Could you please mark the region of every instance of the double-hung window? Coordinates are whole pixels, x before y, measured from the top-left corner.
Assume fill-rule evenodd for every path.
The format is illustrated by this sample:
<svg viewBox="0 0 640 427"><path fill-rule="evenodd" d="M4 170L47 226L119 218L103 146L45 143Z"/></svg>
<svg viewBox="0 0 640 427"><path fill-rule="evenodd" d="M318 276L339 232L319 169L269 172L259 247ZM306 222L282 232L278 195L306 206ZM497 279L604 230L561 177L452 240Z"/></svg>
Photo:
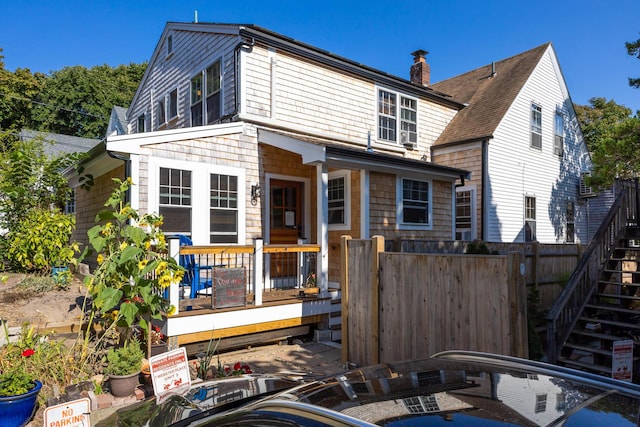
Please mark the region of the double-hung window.
<svg viewBox="0 0 640 427"><path fill-rule="evenodd" d="M472 240L471 232L472 234L472 191L468 190L464 191L457 191L456 194L455 216L456 230L456 240Z"/></svg>
<svg viewBox="0 0 640 427"><path fill-rule="evenodd" d="M350 171L338 171L329 173L328 186L328 222L330 230L345 230L350 228Z"/></svg>
<svg viewBox="0 0 640 427"><path fill-rule="evenodd" d="M542 115L541 106L532 102L531 107L531 147L533 148L542 149Z"/></svg>
<svg viewBox="0 0 640 427"><path fill-rule="evenodd" d="M190 98L191 122L191 126L199 126L203 125L203 98L202 73L200 73L191 79L190 94Z"/></svg>
<svg viewBox="0 0 640 427"><path fill-rule="evenodd" d="M165 101L164 97L162 97L158 100L157 105L157 127L163 126L166 122L166 116Z"/></svg>
<svg viewBox="0 0 640 427"><path fill-rule="evenodd" d="M536 240L536 198L531 196L525 196L525 210L524 214L525 218L524 229L525 227L524 234L525 242L532 242Z"/></svg>
<svg viewBox="0 0 640 427"><path fill-rule="evenodd" d="M145 118L145 114L142 114L138 116L137 121L137 132L140 133L144 133L146 130L145 122L146 124Z"/></svg>
<svg viewBox="0 0 640 427"><path fill-rule="evenodd" d="M177 88L169 92L167 99L167 117L169 121L177 117L178 115L178 92Z"/></svg>
<svg viewBox="0 0 640 427"><path fill-rule="evenodd" d="M407 97L395 92L379 89L378 92L378 106L377 110L378 118L378 139L382 141L415 145L417 142L417 100L413 98Z"/></svg>
<svg viewBox="0 0 640 427"><path fill-rule="evenodd" d="M558 112L555 116L555 132L554 145L553 149L555 155L561 156L563 155L564 127L564 119L562 114Z"/></svg>
<svg viewBox="0 0 640 427"><path fill-rule="evenodd" d="M163 216L163 231L171 233L191 235L192 213L192 188L191 171L161 167L159 174L159 214Z"/></svg>
<svg viewBox="0 0 640 427"><path fill-rule="evenodd" d="M431 226L431 199L430 182L403 178L400 181L399 217L399 226Z"/></svg>
<svg viewBox="0 0 640 427"><path fill-rule="evenodd" d="M238 243L238 180L237 176L217 174L210 174L210 243Z"/></svg>
<svg viewBox="0 0 640 427"><path fill-rule="evenodd" d="M220 80L221 74L221 61L219 60L206 69L206 94L207 124L212 124L218 121L221 117L221 84Z"/></svg>

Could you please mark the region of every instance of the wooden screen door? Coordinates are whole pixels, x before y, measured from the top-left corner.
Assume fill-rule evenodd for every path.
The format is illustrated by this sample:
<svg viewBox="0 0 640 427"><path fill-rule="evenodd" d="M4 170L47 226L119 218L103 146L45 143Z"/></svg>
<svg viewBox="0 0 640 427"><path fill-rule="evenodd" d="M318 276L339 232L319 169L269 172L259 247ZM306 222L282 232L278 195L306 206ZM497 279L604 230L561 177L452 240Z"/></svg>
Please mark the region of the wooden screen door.
<svg viewBox="0 0 640 427"><path fill-rule="evenodd" d="M270 244L296 244L303 233L302 215L303 183L276 179L271 179L270 184ZM282 254L273 254L271 261L271 277L291 277L296 275L297 269L297 257L284 253Z"/></svg>

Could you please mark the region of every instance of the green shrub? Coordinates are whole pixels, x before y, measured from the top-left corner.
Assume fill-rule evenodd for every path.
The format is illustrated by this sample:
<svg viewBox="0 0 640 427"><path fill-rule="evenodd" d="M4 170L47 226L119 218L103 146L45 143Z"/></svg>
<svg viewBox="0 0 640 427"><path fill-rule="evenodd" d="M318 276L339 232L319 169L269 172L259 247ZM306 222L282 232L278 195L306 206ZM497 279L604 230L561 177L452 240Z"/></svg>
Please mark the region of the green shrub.
<svg viewBox="0 0 640 427"><path fill-rule="evenodd" d="M106 375L126 376L140 371L142 366L142 360L145 355L140 346L139 342L135 340L131 340L122 347L112 348L107 352L107 365L104 371Z"/></svg>
<svg viewBox="0 0 640 427"><path fill-rule="evenodd" d="M79 243L69 241L75 228L75 216L51 211L47 209L36 208L20 221L15 231L9 233L7 245L8 245L6 256L11 265L16 269L23 271L36 272L47 274L51 273L52 267L61 266L77 265L76 255L79 251Z"/></svg>

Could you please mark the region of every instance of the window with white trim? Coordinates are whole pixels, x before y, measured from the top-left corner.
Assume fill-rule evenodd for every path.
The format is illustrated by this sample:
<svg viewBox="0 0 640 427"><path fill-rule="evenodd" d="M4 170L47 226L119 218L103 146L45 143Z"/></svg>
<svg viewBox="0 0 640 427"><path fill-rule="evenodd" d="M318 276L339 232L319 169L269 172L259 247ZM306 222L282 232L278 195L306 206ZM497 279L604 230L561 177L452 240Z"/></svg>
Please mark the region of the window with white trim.
<svg viewBox="0 0 640 427"><path fill-rule="evenodd" d="M398 221L400 227L405 226L413 226L422 227L431 225L431 183L427 181L421 181L412 179L400 178L399 201L398 199L399 211Z"/></svg>
<svg viewBox="0 0 640 427"><path fill-rule="evenodd" d="M169 56L173 53L173 36L174 35L170 34L167 36L166 43L166 55Z"/></svg>
<svg viewBox="0 0 640 427"><path fill-rule="evenodd" d="M206 79L206 110L207 124L212 124L218 121L221 117L221 60L218 60L207 68L205 73Z"/></svg>
<svg viewBox="0 0 640 427"><path fill-rule="evenodd" d="M137 133L144 133L146 130L146 125L145 127L146 121L145 114L142 114L137 117Z"/></svg>
<svg viewBox="0 0 640 427"><path fill-rule="evenodd" d="M524 214L525 218L524 231L525 242L532 242L536 240L536 198L531 196L525 196L525 212Z"/></svg>
<svg viewBox="0 0 640 427"><path fill-rule="evenodd" d="M566 243L574 243L575 239L575 204L573 200L568 200L566 208Z"/></svg>
<svg viewBox="0 0 640 427"><path fill-rule="evenodd" d="M192 213L192 188L191 171L161 167L159 171L159 214L163 216L163 224L162 228L163 232L168 233L191 235Z"/></svg>
<svg viewBox="0 0 640 427"><path fill-rule="evenodd" d="M330 172L328 182L328 222L330 230L346 230L350 228L350 171L342 171Z"/></svg>
<svg viewBox="0 0 640 427"><path fill-rule="evenodd" d="M238 180L237 176L217 174L210 174L210 243L238 243Z"/></svg>
<svg viewBox="0 0 640 427"><path fill-rule="evenodd" d="M156 105L157 114L156 115L157 119L157 123L156 127L158 128L162 126L166 123L166 115L165 98L161 97L158 101Z"/></svg>
<svg viewBox="0 0 640 427"><path fill-rule="evenodd" d="M65 214L74 214L76 211L76 188L71 188L66 202L65 204L64 211Z"/></svg>
<svg viewBox="0 0 640 427"><path fill-rule="evenodd" d="M169 121L170 121L178 116L178 92L177 88L168 93L167 100L167 117Z"/></svg>
<svg viewBox="0 0 640 427"><path fill-rule="evenodd" d="M541 106L535 103L531 103L531 141L530 146L533 148L542 149L542 117Z"/></svg>
<svg viewBox="0 0 640 427"><path fill-rule="evenodd" d="M471 235L472 231L472 190L466 190L464 191L456 191L455 219L456 229L456 240L472 240L473 236Z"/></svg>
<svg viewBox="0 0 640 427"><path fill-rule="evenodd" d="M382 141L415 145L417 142L417 99L408 97L395 92L383 89L378 89L378 102L377 113L378 139Z"/></svg>
<svg viewBox="0 0 640 427"><path fill-rule="evenodd" d="M537 394L536 397L534 412L537 413L545 412L546 411L547 399L547 394Z"/></svg>
<svg viewBox="0 0 640 427"><path fill-rule="evenodd" d="M203 106L202 79L203 81L202 73L200 73L191 79L190 92L190 104L191 126L199 126L203 125Z"/></svg>
<svg viewBox="0 0 640 427"><path fill-rule="evenodd" d="M553 149L555 155L562 156L563 154L564 130L564 118L561 112L557 112L555 116L555 128L554 145Z"/></svg>

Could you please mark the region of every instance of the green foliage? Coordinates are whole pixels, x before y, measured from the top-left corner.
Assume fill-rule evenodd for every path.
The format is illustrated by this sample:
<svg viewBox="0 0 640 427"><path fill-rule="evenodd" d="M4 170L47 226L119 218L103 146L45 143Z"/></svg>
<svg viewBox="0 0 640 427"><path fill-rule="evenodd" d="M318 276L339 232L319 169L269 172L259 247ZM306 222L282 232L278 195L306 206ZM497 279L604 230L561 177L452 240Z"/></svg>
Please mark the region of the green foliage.
<svg viewBox="0 0 640 427"><path fill-rule="evenodd" d="M142 360L145 355L140 346L140 343L135 340L132 340L121 347L109 349L107 353L107 365L104 372L108 375L124 376L136 373L140 371L142 366Z"/></svg>
<svg viewBox="0 0 640 427"><path fill-rule="evenodd" d="M25 278L18 284L18 288L19 288L25 292L25 294L40 294L59 289L64 289L68 286L68 282L62 283L56 282L53 277L49 276L39 276L29 276Z"/></svg>
<svg viewBox="0 0 640 427"><path fill-rule="evenodd" d="M640 39L630 42L626 42L625 44L627 51L628 55L634 56L640 60ZM640 88L640 78L629 78L629 84L631 87Z"/></svg>
<svg viewBox="0 0 640 427"><path fill-rule="evenodd" d="M465 254L474 254L499 255L498 251L494 250L495 251L490 251L485 242L479 241L473 241L468 244L465 250Z"/></svg>
<svg viewBox="0 0 640 427"><path fill-rule="evenodd" d="M39 397L41 403L54 394L54 385L63 390L66 385L76 383L80 380L87 379L91 372L85 371L87 352L82 351L75 343L65 343L61 341L49 339L36 333L34 327L24 324L17 342L6 342L0 349L0 371L5 377L9 377L14 381L18 381L24 385L27 379L32 380L37 379L43 383L43 387ZM8 332L5 325L5 332L8 337Z"/></svg>
<svg viewBox="0 0 640 427"><path fill-rule="evenodd" d="M0 374L0 395L5 397L18 395L26 393L34 387L34 383L31 376L22 372L17 372L12 371Z"/></svg>
<svg viewBox="0 0 640 427"><path fill-rule="evenodd" d="M56 267L73 265L77 267L77 261L76 256L79 252L79 245L75 242L70 243L70 239L75 227L75 216L57 212L52 212L48 209L34 208L16 225L15 229L9 232L6 255L8 260L14 268L18 270L50 274L52 267Z"/></svg>
<svg viewBox="0 0 640 427"><path fill-rule="evenodd" d="M179 283L182 279L184 271L173 258L167 256L167 247L164 235L159 227L162 223L161 217L151 214L140 214L124 201L131 182L130 178L125 181L114 179L116 189L105 204L108 209L98 214L96 221L100 223L89 230L88 234L91 247L97 254L98 267L92 276L88 276L85 281L93 302L92 309L92 317L100 317L107 322L113 322L120 328L126 329L125 340L132 336L134 326L139 325L147 334L151 319L161 319L164 314L170 315L175 310L163 296L165 289L172 283Z"/></svg>
<svg viewBox="0 0 640 427"><path fill-rule="evenodd" d="M612 100L608 101L604 98L593 98L589 100L591 106L576 106L576 113L584 136L591 154L594 168L587 184L599 188L609 187L616 179L627 179L636 177L640 171L640 119L637 115L633 117L629 108L617 104Z"/></svg>

